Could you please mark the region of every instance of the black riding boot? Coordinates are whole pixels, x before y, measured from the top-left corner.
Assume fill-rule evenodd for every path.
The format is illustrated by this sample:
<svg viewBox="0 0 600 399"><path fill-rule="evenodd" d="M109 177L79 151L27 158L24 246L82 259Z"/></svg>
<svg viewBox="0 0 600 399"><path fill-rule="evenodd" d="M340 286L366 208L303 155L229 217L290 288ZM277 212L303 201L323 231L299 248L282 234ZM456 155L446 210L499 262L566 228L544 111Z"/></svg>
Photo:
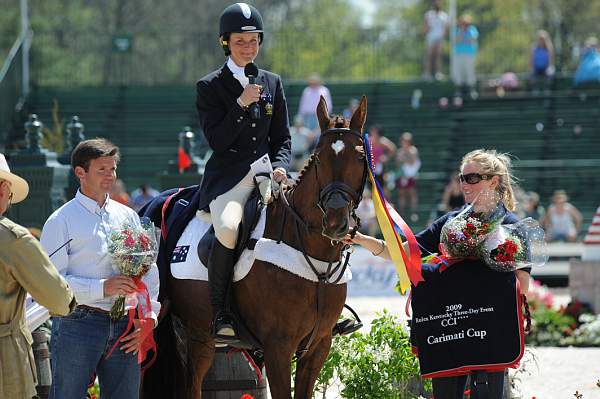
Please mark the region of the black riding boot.
<svg viewBox="0 0 600 399"><path fill-rule="evenodd" d="M235 331L233 317L229 311L225 309L226 298L229 285L232 279L234 263L234 250L223 246L215 236L208 264L208 273L210 289L209 293L214 315L212 330L213 337L223 341L235 342L239 340Z"/></svg>

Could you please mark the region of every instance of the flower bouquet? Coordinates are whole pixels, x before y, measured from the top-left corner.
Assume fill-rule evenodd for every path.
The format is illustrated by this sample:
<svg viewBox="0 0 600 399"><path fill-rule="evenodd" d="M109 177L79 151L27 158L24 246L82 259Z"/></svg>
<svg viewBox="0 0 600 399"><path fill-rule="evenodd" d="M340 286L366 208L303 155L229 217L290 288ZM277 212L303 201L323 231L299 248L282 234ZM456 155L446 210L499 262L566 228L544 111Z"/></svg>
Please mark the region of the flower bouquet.
<svg viewBox="0 0 600 399"><path fill-rule="evenodd" d="M544 236L544 232L539 225L538 222L531 218L527 218L514 224L499 225L487 236L484 244L483 259L488 266L494 270L505 272L527 267L540 266L544 264L548 258Z"/></svg>
<svg viewBox="0 0 600 399"><path fill-rule="evenodd" d="M121 229L113 232L110 237L110 243L108 249L112 259L113 267L122 275L134 278L137 286L140 278L147 273L151 266L156 260L158 252L158 242L154 225L145 217L139 225L129 222L124 224ZM113 319L118 319L125 315L126 299L134 308L137 303L137 291L125 296L118 296L111 310L110 314Z"/></svg>
<svg viewBox="0 0 600 399"><path fill-rule="evenodd" d="M482 250L482 245L486 237L495 227L499 223L501 219L496 217L485 216L471 211L467 209L445 223L441 230L440 245L442 254L449 258L478 258Z"/></svg>

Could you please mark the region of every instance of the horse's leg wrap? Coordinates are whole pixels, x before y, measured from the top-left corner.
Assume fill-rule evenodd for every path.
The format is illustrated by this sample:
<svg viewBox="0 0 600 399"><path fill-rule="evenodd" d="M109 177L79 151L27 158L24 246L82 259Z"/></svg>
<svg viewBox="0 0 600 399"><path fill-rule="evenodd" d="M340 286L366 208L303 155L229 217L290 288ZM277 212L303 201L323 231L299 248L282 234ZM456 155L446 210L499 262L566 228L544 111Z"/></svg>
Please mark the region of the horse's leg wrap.
<svg viewBox="0 0 600 399"><path fill-rule="evenodd" d="M220 338L222 336L232 338L236 337L233 324L233 318L229 315L225 306L228 288L232 279L235 251L224 246L215 238L211 252L208 267L208 271L210 290L210 298L213 309L214 318L213 325L213 335Z"/></svg>

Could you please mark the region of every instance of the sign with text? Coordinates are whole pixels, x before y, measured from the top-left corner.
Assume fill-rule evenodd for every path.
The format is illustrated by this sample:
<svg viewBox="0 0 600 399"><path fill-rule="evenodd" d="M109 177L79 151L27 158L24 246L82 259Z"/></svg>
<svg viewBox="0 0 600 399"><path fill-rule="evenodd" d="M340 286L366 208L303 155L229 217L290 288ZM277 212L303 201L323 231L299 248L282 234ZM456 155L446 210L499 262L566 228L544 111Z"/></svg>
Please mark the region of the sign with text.
<svg viewBox="0 0 600 399"><path fill-rule="evenodd" d="M493 271L476 262L465 261L452 266L441 273L436 269L424 267L423 274L425 281L412 289L412 302L413 318L411 322L411 338L418 352L422 376L435 377L463 374L473 370L488 370L493 371L516 366L523 354L524 345L523 326L515 275L511 272L503 273Z"/></svg>
<svg viewBox="0 0 600 399"><path fill-rule="evenodd" d="M395 289L398 279L394 265L391 261L379 257L373 256L371 252L361 247L355 246L354 251L351 256L349 262L350 269L352 273L352 278L348 283L348 296L393 296L400 295Z"/></svg>

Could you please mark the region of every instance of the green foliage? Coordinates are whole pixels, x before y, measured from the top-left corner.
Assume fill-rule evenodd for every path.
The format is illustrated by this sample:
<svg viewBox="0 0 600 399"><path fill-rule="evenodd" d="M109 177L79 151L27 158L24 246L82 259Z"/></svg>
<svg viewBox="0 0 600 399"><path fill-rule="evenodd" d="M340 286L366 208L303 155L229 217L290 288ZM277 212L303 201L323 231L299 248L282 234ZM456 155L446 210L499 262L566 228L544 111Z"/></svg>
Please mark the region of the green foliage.
<svg viewBox="0 0 600 399"><path fill-rule="evenodd" d="M598 346L600 342L600 315L594 315L588 305L575 300L566 306L558 309L553 308L553 295L538 282L533 280L528 295L529 307L531 311L532 326L530 334L526 336L526 344L542 346Z"/></svg>
<svg viewBox="0 0 600 399"><path fill-rule="evenodd" d="M356 333L335 339L328 357L317 382L316 390L324 395L326 391L332 384L337 382L342 386L341 397L355 399L361 398L394 399L414 398L418 397L422 390L418 360L412 353L408 335L401 323L396 317L386 311L373 321L369 334ZM428 379L425 384L430 384Z"/></svg>
<svg viewBox="0 0 600 399"><path fill-rule="evenodd" d="M88 389L86 397L88 399L100 399L100 389L98 383L95 383L93 386Z"/></svg>
<svg viewBox="0 0 600 399"><path fill-rule="evenodd" d="M586 314L582 314L579 318L580 325L568 336L561 340L561 344L565 345L582 346L589 346L596 347L600 346L600 315Z"/></svg>
<svg viewBox="0 0 600 399"><path fill-rule="evenodd" d="M551 308L541 307L532 312L532 329L530 334L526 336L526 344L542 346L559 346L562 339L571 331L576 319L572 317L561 313Z"/></svg>
<svg viewBox="0 0 600 399"><path fill-rule="evenodd" d="M305 79L312 71L333 78L357 78L364 75L365 64L361 61L368 56L368 48L357 27L360 25L360 15L356 8L350 7L349 0L323 0L302 2L291 8L288 14L293 16L277 30L274 39L268 37L263 50L266 63L275 71L289 78ZM299 69L298 65L306 66Z"/></svg>
<svg viewBox="0 0 600 399"><path fill-rule="evenodd" d="M166 83L191 83L223 63L224 56L217 42L219 16L226 3L216 0L126 0L83 1L79 0L29 0L31 27L35 33L31 51L32 76L37 83L45 85L101 85L125 83L155 84ZM382 79L399 79L421 75L424 49L423 16L429 5L429 1L376 0L372 21L368 24L353 0L253 0L265 19L265 40L257 63L280 74L286 79L303 79L314 71L328 79L349 80ZM477 71L479 75L497 75L508 70L527 72L529 68L529 55L538 29L547 29L553 39L558 69L574 70L578 61L571 51L583 43L586 37L596 32L600 3L582 0L465 0L458 2L457 13L470 12L480 33ZM19 2L12 0L0 0L0 60L4 58L20 31ZM112 37L122 34L132 35L133 45L131 53L119 54L112 51ZM444 51L448 58L450 47L446 40ZM441 5L447 10L448 1Z"/></svg>

